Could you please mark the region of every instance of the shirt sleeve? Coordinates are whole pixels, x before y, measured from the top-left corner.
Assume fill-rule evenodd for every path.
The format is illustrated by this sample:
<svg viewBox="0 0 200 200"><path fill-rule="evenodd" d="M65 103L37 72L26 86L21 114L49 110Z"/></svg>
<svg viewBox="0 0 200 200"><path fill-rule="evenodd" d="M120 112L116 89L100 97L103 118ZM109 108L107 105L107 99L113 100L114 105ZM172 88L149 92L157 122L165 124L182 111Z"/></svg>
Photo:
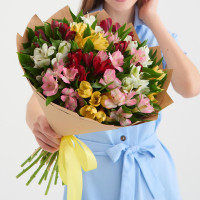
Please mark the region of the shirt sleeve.
<svg viewBox="0 0 200 200"><path fill-rule="evenodd" d="M184 54L188 55L187 54L187 52L182 48L178 38L178 35L176 33L172 32L169 31L169 32L180 48L183 50ZM166 67L166 62L164 56L163 58L163 62L162 60L163 68L164 70ZM161 53L163 57L163 53L161 51Z"/></svg>

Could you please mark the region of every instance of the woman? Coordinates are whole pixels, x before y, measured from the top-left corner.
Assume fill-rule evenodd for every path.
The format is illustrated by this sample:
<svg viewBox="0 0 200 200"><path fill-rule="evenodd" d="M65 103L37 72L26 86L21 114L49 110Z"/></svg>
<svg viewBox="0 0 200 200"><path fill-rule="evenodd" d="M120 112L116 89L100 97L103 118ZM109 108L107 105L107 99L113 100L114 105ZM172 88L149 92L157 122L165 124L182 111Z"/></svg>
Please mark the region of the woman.
<svg viewBox="0 0 200 200"><path fill-rule="evenodd" d="M141 124L131 127L127 127L115 130L76 135L79 139L86 143L93 152L96 157L98 164L97 169L87 172L83 172L83 192L82 199L87 200L180 200L181 198L177 180L175 166L171 156L166 148L157 137L156 130L161 118L161 111L157 120ZM170 35L162 23L157 13L158 0L145 0L141 1L133 0L83 0L81 8L85 13L100 10L104 8L112 18L113 20L122 24L132 22L141 41L148 39L148 46L160 46L164 56L163 67L174 69L172 80L172 85L176 92L186 98L194 97L200 93L200 75L197 69L176 43L177 38L175 34ZM45 150L53 153L59 149L60 137L50 127L34 95L33 95L27 105L27 124L31 129L39 145ZM65 187L64 199L66 199L67 187Z"/></svg>

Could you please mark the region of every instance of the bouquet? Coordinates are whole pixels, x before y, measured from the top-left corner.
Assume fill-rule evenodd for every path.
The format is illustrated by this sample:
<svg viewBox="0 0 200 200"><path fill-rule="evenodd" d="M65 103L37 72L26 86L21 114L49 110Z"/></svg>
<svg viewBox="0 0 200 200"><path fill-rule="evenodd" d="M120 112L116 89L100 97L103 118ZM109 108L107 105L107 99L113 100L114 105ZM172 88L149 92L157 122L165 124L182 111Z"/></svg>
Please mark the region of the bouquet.
<svg viewBox="0 0 200 200"><path fill-rule="evenodd" d="M59 152L54 153L50 153L38 148L21 166L30 163L17 177L18 178L32 167L39 162L40 164L27 183L28 186L41 169L46 165L46 168L39 182L40 185L44 180L47 180L50 169L52 169L45 195L48 192L55 173L55 185L60 174L63 184L68 185L68 196L69 200L76 199L81 199L82 189L82 181L81 166L85 171L94 170L97 166L96 159L88 147L81 141L77 139L74 135L120 128L127 126L131 126L157 119L158 112L173 102L166 91L171 79L172 74L172 70L163 70L161 52L159 47L148 48L147 41L140 42L135 30L132 24L128 24L121 25L113 21L104 10L85 15L81 12L77 15L73 14L69 7L65 7L54 15L44 23L35 15L28 25L23 37L18 34L17 39L18 58L27 79L40 104L51 127L59 134L63 136L60 146Z"/></svg>

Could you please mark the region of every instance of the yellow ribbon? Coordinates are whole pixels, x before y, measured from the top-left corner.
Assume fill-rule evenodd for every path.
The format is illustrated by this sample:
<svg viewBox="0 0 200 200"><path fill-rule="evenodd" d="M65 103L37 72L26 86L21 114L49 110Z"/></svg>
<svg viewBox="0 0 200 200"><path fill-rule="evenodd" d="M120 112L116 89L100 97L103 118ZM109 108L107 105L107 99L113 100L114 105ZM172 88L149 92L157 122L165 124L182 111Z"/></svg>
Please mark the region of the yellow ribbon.
<svg viewBox="0 0 200 200"><path fill-rule="evenodd" d="M89 171L97 168L97 162L95 157L91 150L89 149L87 145L74 136L63 136L61 140L59 154L58 163L59 173L62 180L65 185L67 185L67 200L81 200L82 196L82 172L81 167L82 167L84 171Z"/></svg>

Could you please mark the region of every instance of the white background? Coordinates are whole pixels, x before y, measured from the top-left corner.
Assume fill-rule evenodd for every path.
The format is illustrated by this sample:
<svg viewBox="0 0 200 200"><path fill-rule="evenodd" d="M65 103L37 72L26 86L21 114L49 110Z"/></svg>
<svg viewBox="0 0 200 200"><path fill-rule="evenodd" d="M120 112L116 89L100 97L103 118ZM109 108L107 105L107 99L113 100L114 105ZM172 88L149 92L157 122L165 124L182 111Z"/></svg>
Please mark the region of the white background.
<svg viewBox="0 0 200 200"><path fill-rule="evenodd" d="M25 184L30 174L26 175L17 181L15 178L16 174L21 170L19 166L24 159L37 147L35 140L25 121L25 115L26 105L32 93L32 91L23 74L18 62L16 51L16 32L23 34L28 22L35 13L44 21L57 11L66 5L70 5L74 13L79 5L80 0L69 1L65 0L33 0L35 1L20 0L14 1L9 0L1 2L0 8L0 65L0 71L1 75L0 80L0 127L1 131L0 148L0 199L5 200L21 199L38 200L45 200L62 199L63 191L63 186L52 187L47 197L43 195L46 186L38 186L35 180L28 188ZM174 104L163 110L163 118L158 130L159 137L171 153L176 165L179 182L183 200L195 200L199 199L200 195L199 185L200 181L200 132L199 130L200 96L194 98L186 99L182 97L173 90L171 85L168 92L174 101ZM197 0L172 0L162 1L160 0L159 9L160 16L168 29L178 34L181 45L188 53L189 57L200 71L200 53L199 49L200 45L200 31L199 24L200 14L199 10L200 2Z"/></svg>

